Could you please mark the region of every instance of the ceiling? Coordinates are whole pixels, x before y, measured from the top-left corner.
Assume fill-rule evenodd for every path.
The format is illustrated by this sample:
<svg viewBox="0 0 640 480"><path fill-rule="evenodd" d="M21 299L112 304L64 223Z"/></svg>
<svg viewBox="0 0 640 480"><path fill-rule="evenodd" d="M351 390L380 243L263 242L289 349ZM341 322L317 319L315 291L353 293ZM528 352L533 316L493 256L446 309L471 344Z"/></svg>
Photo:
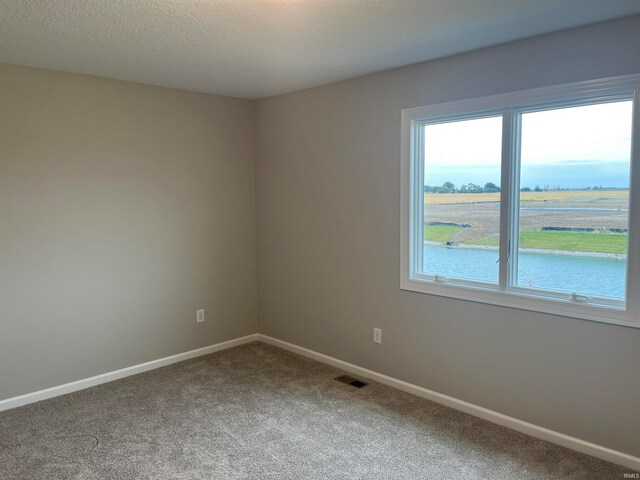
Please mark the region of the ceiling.
<svg viewBox="0 0 640 480"><path fill-rule="evenodd" d="M0 62L74 72L142 83L245 98L258 98L293 91L504 42L628 15L640 13L640 1L636 0L37 0L0 0Z"/></svg>

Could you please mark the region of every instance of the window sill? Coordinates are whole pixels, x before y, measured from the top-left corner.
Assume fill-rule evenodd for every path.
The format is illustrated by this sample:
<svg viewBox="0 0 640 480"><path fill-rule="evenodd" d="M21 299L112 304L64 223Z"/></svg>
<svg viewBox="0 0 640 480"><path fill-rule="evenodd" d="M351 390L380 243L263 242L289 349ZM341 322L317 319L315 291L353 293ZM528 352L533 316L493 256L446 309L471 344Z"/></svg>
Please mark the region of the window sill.
<svg viewBox="0 0 640 480"><path fill-rule="evenodd" d="M448 284L444 285L431 280L413 279L403 279L401 286L402 290L457 299L461 300L506 307L535 312L623 326L636 328L640 328L640 323L632 320L628 311L623 308L590 304L586 305L569 300L551 299L519 292L511 291L507 292L489 287L483 288L476 285L469 287L462 285Z"/></svg>

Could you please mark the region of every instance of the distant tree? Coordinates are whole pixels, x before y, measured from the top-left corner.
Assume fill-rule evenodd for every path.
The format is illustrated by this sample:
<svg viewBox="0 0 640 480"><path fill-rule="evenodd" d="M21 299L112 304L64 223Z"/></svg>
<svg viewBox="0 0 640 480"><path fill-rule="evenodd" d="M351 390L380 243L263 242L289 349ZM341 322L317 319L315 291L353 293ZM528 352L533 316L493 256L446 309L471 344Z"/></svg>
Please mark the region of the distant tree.
<svg viewBox="0 0 640 480"><path fill-rule="evenodd" d="M499 187L492 182L487 182L484 187L484 191L489 193L500 192L500 187Z"/></svg>
<svg viewBox="0 0 640 480"><path fill-rule="evenodd" d="M450 192L455 192L456 190L455 186L452 182L448 181L446 182L444 182L442 186L444 188L442 189L446 189Z"/></svg>
<svg viewBox="0 0 640 480"><path fill-rule="evenodd" d="M535 192L539 192L543 191L540 187L539 185L536 185L534 189Z"/></svg>
<svg viewBox="0 0 640 480"><path fill-rule="evenodd" d="M481 193L485 190L480 185L472 184L474 183L470 183L467 185L468 193Z"/></svg>
<svg viewBox="0 0 640 480"><path fill-rule="evenodd" d="M531 188L529 187L524 187L519 190L522 192L531 192Z"/></svg>

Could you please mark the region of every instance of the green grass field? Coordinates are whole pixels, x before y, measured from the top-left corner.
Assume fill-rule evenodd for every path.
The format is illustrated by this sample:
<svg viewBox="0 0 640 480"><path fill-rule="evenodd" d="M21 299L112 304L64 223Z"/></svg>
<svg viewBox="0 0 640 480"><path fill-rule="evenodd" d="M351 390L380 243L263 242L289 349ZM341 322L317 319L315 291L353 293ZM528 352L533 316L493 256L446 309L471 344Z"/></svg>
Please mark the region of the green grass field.
<svg viewBox="0 0 640 480"><path fill-rule="evenodd" d="M519 241L519 246L523 248L585 252L594 252L603 253L622 254L626 253L627 245L627 235L619 233L606 233L562 231L548 231L526 230L520 232ZM498 246L498 239L497 235L478 240L471 240L465 243L474 245L493 246Z"/></svg>
<svg viewBox="0 0 640 480"><path fill-rule="evenodd" d="M428 241L439 242L445 243L451 239L456 233L462 229L461 227L445 225L424 225L424 240Z"/></svg>
<svg viewBox="0 0 640 480"><path fill-rule="evenodd" d="M627 247L627 235L619 233L601 232L546 231L534 230L525 230L520 232L519 246L523 248L549 250L558 250L582 252L590 252L620 254L625 254ZM434 242L445 243L451 240L456 233L460 231L461 227L442 225L424 225L424 240ZM482 239L468 240L463 244L486 246L498 246L498 235L493 235Z"/></svg>

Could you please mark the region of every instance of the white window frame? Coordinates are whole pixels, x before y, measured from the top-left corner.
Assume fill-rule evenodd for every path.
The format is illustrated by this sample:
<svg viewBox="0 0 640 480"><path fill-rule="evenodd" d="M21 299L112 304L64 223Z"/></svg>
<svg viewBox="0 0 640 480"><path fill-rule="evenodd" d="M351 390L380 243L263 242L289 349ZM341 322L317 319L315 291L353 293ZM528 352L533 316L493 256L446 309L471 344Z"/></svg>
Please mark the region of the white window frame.
<svg viewBox="0 0 640 480"><path fill-rule="evenodd" d="M401 289L423 293L564 316L640 328L640 74L547 87L402 110L401 143ZM518 123L521 113L543 109L611 101L630 98L633 103L630 188L629 194L627 272L625 301L593 296L588 300L582 295L572 298L561 292L516 286L516 267L511 259L516 258L518 237L519 193ZM499 284L461 279L448 279L442 276L422 274L424 187L424 147L422 139L425 124L440 123L451 120L480 118L500 114L503 118L501 178L499 265Z"/></svg>

